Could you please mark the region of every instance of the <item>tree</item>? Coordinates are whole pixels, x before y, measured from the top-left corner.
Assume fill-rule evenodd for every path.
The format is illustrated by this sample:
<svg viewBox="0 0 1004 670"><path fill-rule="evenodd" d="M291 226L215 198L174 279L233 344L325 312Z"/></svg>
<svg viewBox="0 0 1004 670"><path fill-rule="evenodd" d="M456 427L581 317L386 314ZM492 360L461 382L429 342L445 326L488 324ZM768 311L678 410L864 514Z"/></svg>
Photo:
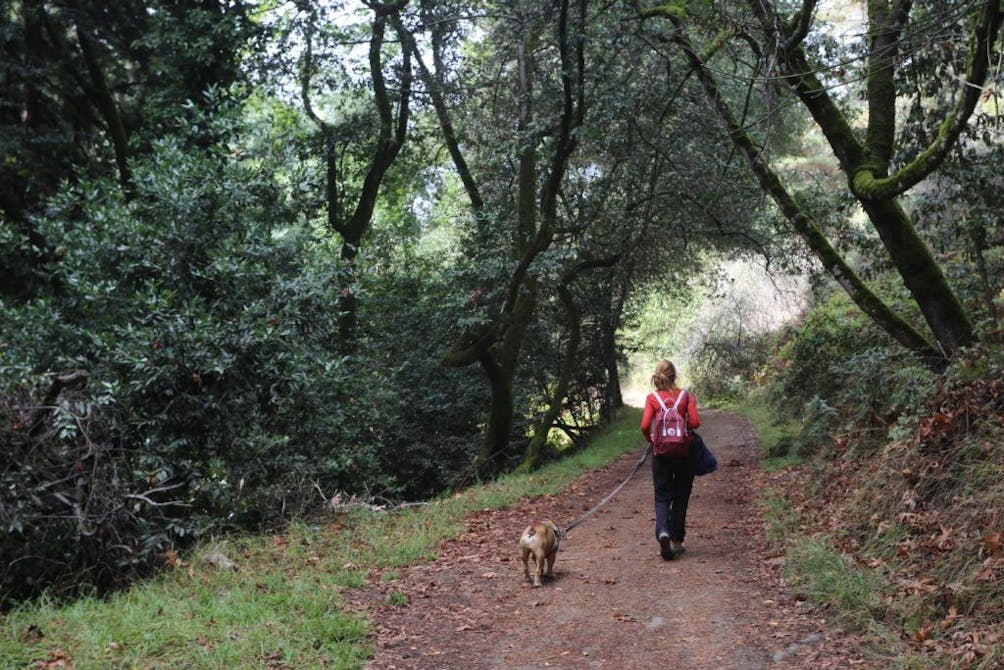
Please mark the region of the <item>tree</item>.
<svg viewBox="0 0 1004 670"><path fill-rule="evenodd" d="M581 260L564 273L557 288L558 293L565 315L564 350L560 366L544 411L536 423L534 433L527 445L520 469L531 470L540 465L550 429L558 419L570 389L570 385L579 366L582 358L579 350L582 338L582 311L571 291L571 285L579 275L589 270L613 266L619 257L613 256L608 258Z"/></svg>
<svg viewBox="0 0 1004 670"><path fill-rule="evenodd" d="M211 0L93 3L76 0L15 0L0 10L4 28L0 33L0 79L9 93L0 104L0 150L6 158L0 165L0 213L9 232L21 238L21 253L3 264L0 293L21 298L52 288L43 266L55 257L33 224L33 216L64 179L76 179L75 169L94 174L114 173L127 196L135 195L130 160L149 150L152 142L185 114L212 103L208 91L226 88L240 79L241 47L255 36L257 29L247 18L246 3Z"/></svg>
<svg viewBox="0 0 1004 670"><path fill-rule="evenodd" d="M354 290L356 280L355 261L365 236L370 228L382 181L404 146L409 122L412 80L411 51L404 50L398 74L398 90L393 99L388 91L384 67L385 31L388 21L408 4L408 0L400 0L392 3L367 2L373 13L369 43L368 58L369 72L377 121L376 142L363 142L368 148L368 163L359 185L353 185L345 165L351 134L346 132L345 123L357 123L357 118L335 124L324 120L315 109L311 96L311 82L317 66L314 61L313 47L318 18L316 9L311 2L298 3L307 16L304 39L306 44L300 67L300 82L301 98L304 108L321 133L326 171L327 226L342 237L341 258L345 263L339 323L339 339L347 350L352 351L357 325L357 300ZM400 20L394 19L399 33L403 31ZM354 186L356 194L348 193Z"/></svg>
<svg viewBox="0 0 1004 670"><path fill-rule="evenodd" d="M514 233L510 250L512 267L497 301L490 302L493 312L482 325L464 331L443 359L444 365L460 367L479 363L491 387L491 402L484 442L475 462L480 475L497 473L508 454L511 428L514 416L513 384L527 327L533 319L539 293L539 280L531 266L549 249L554 239L558 212L558 197L570 157L579 143L575 132L582 124L585 111L583 97L585 2L580 0L573 10L567 0L539 10L520 4L498 29L500 37L516 28L515 69L516 96L512 101L518 138ZM413 37L405 47L412 52L435 109L445 141L469 197L474 215L481 225L490 225L493 214L489 211L480 186L466 159L444 96L443 42L441 33L433 38L434 71L427 67ZM551 28L553 32L557 91L537 92L535 78L540 75L537 52L546 48L539 42L549 36ZM553 110L554 118L548 118L535 108L535 102ZM543 169L539 167L540 154L546 153L547 163Z"/></svg>
<svg viewBox="0 0 1004 670"><path fill-rule="evenodd" d="M910 22L914 3L868 0L867 37L862 56L867 65L864 77L868 119L863 136L850 123L850 111L840 105L822 77L833 65L812 54L812 44L807 41L815 22L815 0L805 0L793 16L782 16L773 1L749 0L754 32L728 28L706 50L698 47L685 5L666 5L643 10L643 15L667 17L674 27L669 38L680 47L735 144L750 165L765 192L770 195L789 222L856 304L902 345L927 359L934 366L941 366L960 349L977 341L973 325L941 269L904 209L900 198L912 187L938 169L964 129L980 97L989 69L991 52L995 48L1001 17L998 1L992 0L976 5L952 3L949 16L962 16L972 21L968 63L951 114L932 135L931 143L914 157L896 162L897 105L905 92L897 87L896 73L902 59L899 45L909 38L921 39L923 27ZM874 294L826 239L814 214L794 197L731 104L708 62L721 55L721 47L732 39L751 44L757 73L786 82L827 140L845 178L848 191L862 207L934 337L932 342Z"/></svg>

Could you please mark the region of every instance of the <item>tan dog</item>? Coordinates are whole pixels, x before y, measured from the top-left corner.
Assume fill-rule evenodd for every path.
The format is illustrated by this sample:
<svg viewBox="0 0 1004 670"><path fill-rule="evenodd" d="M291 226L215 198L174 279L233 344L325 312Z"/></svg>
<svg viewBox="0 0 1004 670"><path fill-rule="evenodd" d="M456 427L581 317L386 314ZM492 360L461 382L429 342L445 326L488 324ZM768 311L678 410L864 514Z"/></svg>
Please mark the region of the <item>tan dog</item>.
<svg viewBox="0 0 1004 670"><path fill-rule="evenodd" d="M525 529L520 539L520 544L525 577L529 580L531 579L528 565L529 557L533 555L536 568L532 581L535 587L541 587L541 578L544 574L545 561L547 565L547 577L554 577L553 567L559 545L560 531L554 523L548 520L533 523Z"/></svg>

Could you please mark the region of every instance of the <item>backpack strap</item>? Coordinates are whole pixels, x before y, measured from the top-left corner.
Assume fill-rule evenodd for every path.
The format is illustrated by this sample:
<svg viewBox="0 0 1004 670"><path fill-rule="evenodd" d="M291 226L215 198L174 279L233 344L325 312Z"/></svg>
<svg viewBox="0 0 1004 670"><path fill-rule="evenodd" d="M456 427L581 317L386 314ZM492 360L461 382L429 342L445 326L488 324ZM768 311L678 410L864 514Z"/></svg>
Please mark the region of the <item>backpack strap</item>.
<svg viewBox="0 0 1004 670"><path fill-rule="evenodd" d="M687 393L686 389L682 389L677 399L673 406L674 410L678 410L681 400L683 400ZM666 405L663 405L664 410ZM685 402L684 407L687 406Z"/></svg>
<svg viewBox="0 0 1004 670"><path fill-rule="evenodd" d="M665 403L657 391L653 391L651 394L655 396L663 411L667 411L667 407Z"/></svg>
<svg viewBox="0 0 1004 670"><path fill-rule="evenodd" d="M682 389L675 402L672 408L677 411L681 401L687 393L686 389ZM655 396L663 411L667 411L668 407L667 406L657 391L653 391L651 394ZM684 407L687 406L685 402Z"/></svg>

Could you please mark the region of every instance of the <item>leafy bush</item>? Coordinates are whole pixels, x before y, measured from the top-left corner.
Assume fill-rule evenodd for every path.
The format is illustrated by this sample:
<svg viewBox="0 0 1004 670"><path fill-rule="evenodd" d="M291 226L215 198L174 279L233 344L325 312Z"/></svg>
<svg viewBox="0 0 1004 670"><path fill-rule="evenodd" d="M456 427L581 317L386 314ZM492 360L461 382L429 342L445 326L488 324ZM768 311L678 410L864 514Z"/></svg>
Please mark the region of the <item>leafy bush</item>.
<svg viewBox="0 0 1004 670"><path fill-rule="evenodd" d="M840 417L840 413L819 396L815 396L803 405L801 428L797 440L797 455L805 457L827 449L833 442L833 434Z"/></svg>
<svg viewBox="0 0 1004 670"><path fill-rule="evenodd" d="M449 331L446 321L426 319L445 287L419 275L404 283L401 273L367 277L380 286L382 297L366 301L370 326L353 356L344 356L336 339L341 270L323 237L315 234L275 175L285 169L262 154L188 142L184 134L160 141L150 156L133 164L138 195L126 201L115 183L91 177L65 186L38 223L59 260L46 269L57 289L26 302L0 304L0 377L6 449L0 459L0 554L11 559L1 577L5 599L26 596L43 589L71 590L87 583L102 588L115 585L156 564L165 551L213 528L267 526L316 508L337 493L367 497L426 496L459 479L475 443L481 388L458 374L437 373L436 351ZM54 378L74 370L85 370L87 383L46 392ZM222 117L215 133L238 146L243 140Z"/></svg>
<svg viewBox="0 0 1004 670"><path fill-rule="evenodd" d="M754 336L749 334L745 339L738 339L726 333L708 333L690 361L690 373L694 380L694 392L707 401L712 400L736 401L743 397L751 388L760 371L768 362L773 346L773 337L768 334Z"/></svg>
<svg viewBox="0 0 1004 670"><path fill-rule="evenodd" d="M847 383L842 369L856 353L874 348L877 344L888 345L888 340L867 317L842 293L836 293L812 308L798 325L797 330L791 329L782 339L783 343L775 356L769 374L775 402L780 409L792 413L814 397L832 400L843 391Z"/></svg>

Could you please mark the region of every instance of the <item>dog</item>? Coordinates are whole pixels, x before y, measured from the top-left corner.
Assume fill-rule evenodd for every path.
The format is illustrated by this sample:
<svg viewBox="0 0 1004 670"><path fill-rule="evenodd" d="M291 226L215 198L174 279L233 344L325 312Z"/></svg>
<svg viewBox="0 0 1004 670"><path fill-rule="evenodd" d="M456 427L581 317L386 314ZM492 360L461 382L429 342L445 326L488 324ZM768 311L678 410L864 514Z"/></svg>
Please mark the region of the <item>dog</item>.
<svg viewBox="0 0 1004 670"><path fill-rule="evenodd" d="M553 566L559 546L560 530L550 519L532 523L524 531L520 539L520 543L524 573L527 580L532 580L534 587L540 587L546 564L546 574L549 578L554 576ZM534 558L536 569L532 579L529 570L529 559L532 554Z"/></svg>

